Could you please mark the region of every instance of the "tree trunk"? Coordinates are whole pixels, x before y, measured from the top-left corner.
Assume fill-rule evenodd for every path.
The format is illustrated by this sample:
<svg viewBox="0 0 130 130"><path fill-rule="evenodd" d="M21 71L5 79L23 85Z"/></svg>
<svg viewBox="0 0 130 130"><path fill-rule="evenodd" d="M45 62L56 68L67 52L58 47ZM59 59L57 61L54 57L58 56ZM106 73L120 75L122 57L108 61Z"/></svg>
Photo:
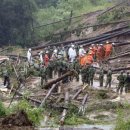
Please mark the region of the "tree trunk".
<svg viewBox="0 0 130 130"><path fill-rule="evenodd" d="M73 71L70 71L58 78L53 80L43 86L45 87L43 88L48 89L49 88L54 84L61 81L62 80L67 77L75 74L75 71L71 70Z"/></svg>

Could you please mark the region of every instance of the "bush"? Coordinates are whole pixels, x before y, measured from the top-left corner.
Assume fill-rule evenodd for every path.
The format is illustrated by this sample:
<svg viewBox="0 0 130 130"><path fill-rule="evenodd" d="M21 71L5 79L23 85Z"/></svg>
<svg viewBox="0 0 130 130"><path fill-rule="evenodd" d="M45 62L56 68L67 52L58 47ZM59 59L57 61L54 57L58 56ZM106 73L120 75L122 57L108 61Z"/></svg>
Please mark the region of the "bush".
<svg viewBox="0 0 130 130"><path fill-rule="evenodd" d="M44 111L40 108L32 108L32 107L29 102L24 99L18 102L18 103L13 105L8 112L10 112L8 114L21 110L23 110L27 113L28 117L35 125L39 125L40 123L41 118L42 120L42 111Z"/></svg>

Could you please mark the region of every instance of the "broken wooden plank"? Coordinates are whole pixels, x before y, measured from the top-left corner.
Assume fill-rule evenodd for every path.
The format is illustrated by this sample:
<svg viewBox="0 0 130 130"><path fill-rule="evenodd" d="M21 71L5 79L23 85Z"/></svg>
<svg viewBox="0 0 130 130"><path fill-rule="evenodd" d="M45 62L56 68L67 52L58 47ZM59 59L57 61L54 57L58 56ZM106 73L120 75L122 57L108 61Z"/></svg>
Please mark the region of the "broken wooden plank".
<svg viewBox="0 0 130 130"><path fill-rule="evenodd" d="M55 84L53 84L53 85L50 90L49 90L47 94L41 103L40 107L43 107L47 99L51 94L52 92L60 83L59 82Z"/></svg>
<svg viewBox="0 0 130 130"><path fill-rule="evenodd" d="M25 98L26 100L30 101L35 102L40 105L41 103L41 101L28 97L24 96L23 94L19 92L15 89L13 87L12 92L13 90L16 94L17 95L18 95Z"/></svg>
<svg viewBox="0 0 130 130"><path fill-rule="evenodd" d="M63 125L65 120L65 118L67 114L67 110L68 109L64 108L63 112L62 112L60 121L60 125ZM65 105L67 106L69 102L69 93L70 92L66 91L65 96Z"/></svg>
<svg viewBox="0 0 130 130"><path fill-rule="evenodd" d="M89 96L88 93L84 96L84 97L82 101L81 105L79 109L79 112L78 113L82 112L83 116L85 113L85 105L87 101Z"/></svg>
<svg viewBox="0 0 130 130"><path fill-rule="evenodd" d="M85 85L84 87L79 89L72 98L72 100L76 99L81 92L87 87Z"/></svg>

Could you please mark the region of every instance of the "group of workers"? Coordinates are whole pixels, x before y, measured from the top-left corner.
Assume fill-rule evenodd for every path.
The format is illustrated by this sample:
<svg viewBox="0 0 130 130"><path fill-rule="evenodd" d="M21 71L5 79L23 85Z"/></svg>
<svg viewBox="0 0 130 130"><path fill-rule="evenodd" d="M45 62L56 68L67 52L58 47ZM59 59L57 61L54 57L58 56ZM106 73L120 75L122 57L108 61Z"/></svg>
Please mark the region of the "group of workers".
<svg viewBox="0 0 130 130"><path fill-rule="evenodd" d="M97 45L99 44L94 45L93 43L89 48L85 49L81 44L79 47L72 44L71 45L69 48L64 48L64 47L62 44L61 47L56 47L55 45L52 49L49 47L44 49L44 51L41 51L39 54L39 59L40 63L45 65L46 66L48 65L49 61L56 60L62 58L65 60L67 60L71 63L73 63L77 58L81 66L85 66L87 64L91 65L94 61L99 63L105 59L109 58L112 52L113 46L114 43L110 43L109 41L106 41L105 45L101 44ZM31 48L30 48L27 53L27 56L29 64L31 64L33 63L32 56Z"/></svg>
<svg viewBox="0 0 130 130"><path fill-rule="evenodd" d="M70 70L75 70L77 74L76 79L78 81L80 80L79 76L81 73L82 83L84 84L88 84L89 86L93 86L93 83L96 72L99 76L99 86L108 88L107 87L111 88L112 76L112 71L110 67L107 71L104 71L103 67L101 67L99 71L96 71L96 69L93 65L94 61L95 62L101 63L103 60L107 60L110 56L112 52L113 46L114 43L109 43L109 41L105 41L107 42L104 45L100 44L93 45L93 44L86 50L83 46L79 46L79 47L72 44L69 48L65 48L62 44L61 47L56 47L50 48L49 46L39 53L38 52L37 58L33 57L31 48L28 50L27 55L28 65L28 69L30 69L34 70L34 68L40 72L39 75L41 78L41 86L43 87L46 82L48 82L48 79L52 79L54 75L58 75L58 77L60 77ZM117 77L117 80L119 80L119 84L117 89L117 93L118 92L122 93L124 86L125 88L125 92L128 92L129 88L129 81L130 83L129 77L129 73L127 73L127 76L122 73ZM61 82L66 83L70 81L73 80L73 77L69 76L71 77L67 77ZM4 84L6 84L6 81L10 81L7 75L5 75L5 79ZM106 72L106 80L104 80L104 76ZM106 81L104 85L103 82Z"/></svg>

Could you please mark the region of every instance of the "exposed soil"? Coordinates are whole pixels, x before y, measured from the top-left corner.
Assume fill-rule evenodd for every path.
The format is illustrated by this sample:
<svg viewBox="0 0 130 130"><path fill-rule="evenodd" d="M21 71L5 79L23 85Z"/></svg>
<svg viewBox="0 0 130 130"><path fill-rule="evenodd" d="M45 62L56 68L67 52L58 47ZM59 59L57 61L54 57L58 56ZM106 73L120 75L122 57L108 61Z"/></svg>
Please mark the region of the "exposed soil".
<svg viewBox="0 0 130 130"><path fill-rule="evenodd" d="M0 126L0 130L10 130L8 129L13 130L34 130L33 124L28 118L27 114L22 110L14 114L12 114L2 119L1 118Z"/></svg>

